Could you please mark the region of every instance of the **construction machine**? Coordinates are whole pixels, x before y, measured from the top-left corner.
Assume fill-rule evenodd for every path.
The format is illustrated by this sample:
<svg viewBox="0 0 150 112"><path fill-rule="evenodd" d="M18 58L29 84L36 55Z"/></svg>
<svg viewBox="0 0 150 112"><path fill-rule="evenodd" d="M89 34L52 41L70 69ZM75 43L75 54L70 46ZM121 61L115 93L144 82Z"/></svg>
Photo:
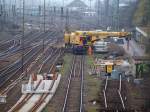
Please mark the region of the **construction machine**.
<svg viewBox="0 0 150 112"><path fill-rule="evenodd" d="M86 52L90 49L88 48L92 49L93 44L97 41L107 39L105 38L113 37L126 38L130 37L131 33L129 32L115 32L103 31L99 31L95 30L97 31L80 31L68 32L70 33L66 32L65 31L64 37L65 45L67 48L70 47L72 48L74 54L83 54L88 53ZM91 50L90 51L91 53Z"/></svg>

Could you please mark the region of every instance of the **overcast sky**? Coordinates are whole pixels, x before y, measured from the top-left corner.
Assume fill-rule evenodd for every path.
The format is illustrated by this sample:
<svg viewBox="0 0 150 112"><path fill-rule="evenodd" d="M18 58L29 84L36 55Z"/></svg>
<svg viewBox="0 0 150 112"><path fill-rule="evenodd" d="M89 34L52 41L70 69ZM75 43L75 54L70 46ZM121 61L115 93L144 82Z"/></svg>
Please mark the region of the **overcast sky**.
<svg viewBox="0 0 150 112"><path fill-rule="evenodd" d="M66 5L73 1L74 0L46 0L47 5L48 4L57 5L63 5L63 3ZM88 5L90 3L89 0L81 0L83 1ZM42 3L44 1L42 0L36 0L39 2L37 3ZM30 2L33 0L26 0ZM93 4L95 0L92 0L92 2Z"/></svg>
<svg viewBox="0 0 150 112"><path fill-rule="evenodd" d="M59 5L57 6L62 6L64 1L65 6L66 5L67 5L74 0L45 0L46 2L47 5L55 6ZM43 4L43 2L44 0L25 0L26 5L36 5ZM23 1L21 0L4 0L8 3L6 4L14 4L16 2L18 4L19 4ZM88 5L90 6L90 2L89 3L90 0L85 0L81 0L83 1ZM91 1L92 1L92 6L94 6L96 0L92 0ZM119 0L122 1L136 1L134 0ZM103 1L105 0L100 0ZM116 0L111 0L114 1Z"/></svg>
<svg viewBox="0 0 150 112"><path fill-rule="evenodd" d="M73 1L74 0L45 0L47 5L51 4L51 5L55 6L53 5L57 5L62 6L64 2L65 6L66 5ZM25 0L26 5L31 5L32 4L37 5L38 4L42 4L44 0ZM16 2L18 4L19 4L23 1L21 0L6 0L4 1L8 4L14 4ZM88 6L90 4L89 0L81 0L84 1ZM95 4L93 3L97 0L92 0L92 4Z"/></svg>

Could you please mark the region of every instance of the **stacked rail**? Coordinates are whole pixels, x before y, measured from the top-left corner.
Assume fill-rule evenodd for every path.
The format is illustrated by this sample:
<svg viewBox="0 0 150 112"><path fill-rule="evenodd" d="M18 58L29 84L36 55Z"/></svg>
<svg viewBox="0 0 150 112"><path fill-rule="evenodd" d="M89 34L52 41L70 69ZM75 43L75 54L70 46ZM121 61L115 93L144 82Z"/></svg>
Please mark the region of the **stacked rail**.
<svg viewBox="0 0 150 112"><path fill-rule="evenodd" d="M38 95L34 93L30 94L26 94L21 97L21 98L17 103L17 104L10 109L9 112L13 112L20 111L22 112L23 109L25 112L24 108L28 106L25 106L29 104L27 103L31 102L29 101L35 97L37 97L36 102L32 107L33 108L28 108L30 109L25 108L28 110L28 112L32 112L39 111L39 112L43 110L43 109L52 97L56 90L56 89L58 86L60 80L60 76L56 77L59 79L57 80L52 80L51 84L48 90L49 91L51 91L51 93L46 93L38 94ZM51 62L50 67L49 65L49 69L45 69L47 70L43 72L47 73L45 72L50 73L52 72L54 68L56 63L62 54L64 52L60 49L59 48L59 52L58 52L53 55L50 56L52 57L48 60L47 61L47 57L44 62L46 61ZM37 84L35 90L37 90L41 84L41 79ZM44 65L43 63L41 67L44 67L45 66L45 62Z"/></svg>

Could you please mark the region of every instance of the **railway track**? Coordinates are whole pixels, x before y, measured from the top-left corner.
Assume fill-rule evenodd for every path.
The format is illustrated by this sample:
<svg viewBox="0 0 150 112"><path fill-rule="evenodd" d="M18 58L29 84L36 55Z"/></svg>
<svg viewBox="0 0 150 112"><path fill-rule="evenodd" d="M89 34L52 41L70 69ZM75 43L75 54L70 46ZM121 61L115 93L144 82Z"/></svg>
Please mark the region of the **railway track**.
<svg viewBox="0 0 150 112"><path fill-rule="evenodd" d="M15 77L14 82L16 78L20 76L17 74L21 74L22 64L21 66L22 61L20 58L20 62L19 60L17 64L16 62L16 66L13 66L9 68L5 71L3 71L3 72L0 76L1 77L0 80L0 88L4 88L8 86L6 85L9 85L13 82L11 82L13 78L14 77ZM39 46L33 49L27 53L25 58L23 59L27 61L24 61L24 65L23 65L25 69L28 65L30 65L33 59L42 51L42 47ZM54 60L55 57L56 55L57 54L51 56L55 56L54 57L49 57L49 59L52 58ZM45 65L46 62L47 64L46 60L45 63L41 66ZM48 58L47 61L49 61ZM56 53L58 53L57 51Z"/></svg>
<svg viewBox="0 0 150 112"><path fill-rule="evenodd" d="M54 35L56 35L56 33L54 32L50 33L49 32L46 36L42 35L43 36L48 40L44 43L45 45L45 46L51 42L51 41L55 41L53 40L51 40ZM8 68L12 68L11 67L16 65L17 64L19 60L17 60L17 61L1 69L0 72L1 73L4 71L8 70ZM28 48L26 47L25 49L31 49L32 46L35 47L35 45L33 45L29 46L31 42L30 40L30 43L26 43L26 46L28 46ZM20 52L22 51L18 49L18 51L16 49L16 52L10 53L9 57L10 56L15 54L14 53L18 52L19 50ZM41 45L43 44L42 42ZM5 55L5 57L6 57L6 56Z"/></svg>
<svg viewBox="0 0 150 112"><path fill-rule="evenodd" d="M52 60L56 60L55 59L59 53L60 51L60 49L55 48L53 49L52 50L52 51L49 56L45 59L41 65L39 70L38 73L49 73L50 72L49 68L51 68L47 65L50 63L53 63Z"/></svg>
<svg viewBox="0 0 150 112"><path fill-rule="evenodd" d="M8 69L10 70L7 70L0 75L0 88L4 88L3 87L7 81L7 85L9 83L12 83L10 79L12 79L12 77L16 78L18 74L21 74L22 70L21 72L22 66L22 60L20 60L16 66L11 66L13 67ZM26 68L38 54L40 51L41 53L42 48L36 47L34 48L30 51L31 52L27 54L25 58L24 56L24 60L25 60L23 64L23 67Z"/></svg>
<svg viewBox="0 0 150 112"><path fill-rule="evenodd" d="M3 77L3 75L8 74L8 73L13 71L17 69L21 66L21 60L22 62L21 58L19 59L15 62L13 63L9 66L1 70L0 71L0 77ZM30 55L34 52L34 48L30 50L24 55L23 59L24 57L24 60L27 60L29 58L29 54Z"/></svg>
<svg viewBox="0 0 150 112"><path fill-rule="evenodd" d="M5 80L3 84L1 86L1 95L5 95L9 94L12 89L17 86L26 75L26 70L25 70L27 68L27 73L32 73L32 70L35 74L36 72L34 70L37 66L35 67L34 65L39 65L38 66L41 64L36 64L38 59L40 58L36 58L36 57L40 57L37 55L42 52L43 46L39 45L40 46L35 46L38 47L37 50L38 53L34 55L34 54L33 52L33 56L31 52L31 56L27 57L27 60L28 62L24 64L24 73L21 72L21 68L22 67L18 67L18 64L16 65L16 69L17 67L19 68L17 69L15 71L15 67L13 72L13 69L11 72L13 73L9 73L9 75L8 75L4 78ZM45 40L44 45L45 50L47 46L47 45L51 46L57 42L57 39L54 38L58 35L57 34L56 32L50 32L52 33L47 32L49 33L43 34L43 36ZM53 56L53 58L51 58L49 57L49 53L50 53L52 48L50 48L45 54L43 51L43 56L41 57L40 62L44 59L46 60L47 58L48 63L45 64L50 65L53 63L48 60L53 59L53 62L57 56ZM54 64L52 68L51 66L51 69L47 69L52 71L54 66ZM41 37L39 37L39 42L40 40L41 42ZM32 62L34 62L33 64L33 66L31 66ZM36 41L33 42L38 42L38 40ZM28 95L29 99L31 98ZM41 99L45 100L44 99L47 97ZM12 69L10 68L9 68L10 70ZM28 59L30 58L31 60ZM39 53L38 51L39 49ZM35 57L36 59L35 61ZM32 68L34 67L34 69ZM7 67L6 69L8 69ZM39 100L41 101L43 100L41 100ZM9 105L8 103L7 105ZM36 53L36 50L35 51Z"/></svg>
<svg viewBox="0 0 150 112"><path fill-rule="evenodd" d="M23 99L10 110L9 112L12 112L21 111L24 106L26 106L26 105L28 102L29 101L35 96L33 95L37 96L37 94L31 93L33 94L25 94ZM47 70L43 72L48 73L54 72L53 71L53 70L57 61L58 61L58 57L59 59L63 52L60 48L59 52L56 53L55 51L55 55L50 55L52 56L50 57L55 56L54 58L49 58L51 59L47 60L47 57L44 62L47 61L52 63L48 65L51 65L47 67L51 67L48 69L45 69ZM35 112L45 100L49 95L49 93L42 93L44 94L39 95L41 94L38 94L38 98L37 103L36 101L35 105L32 106L32 108L28 109L28 112ZM55 80L53 80L51 85L48 90L50 91L52 88L55 82ZM38 88L41 82L41 79L36 86L35 90ZM44 67L44 65L41 66Z"/></svg>
<svg viewBox="0 0 150 112"><path fill-rule="evenodd" d="M101 112L105 111L106 112L110 112L114 111L119 112L129 112L125 109L127 109L127 103L126 105L127 101L126 103L127 98L125 94L121 94L124 93L125 93L124 87L122 85L122 77L120 74L120 79L118 80L109 80L109 77L107 76L105 81L105 85L103 91L103 97L104 101L103 104L105 108L100 110L102 111Z"/></svg>
<svg viewBox="0 0 150 112"><path fill-rule="evenodd" d="M36 112L44 102L49 95L49 93L44 93L46 94L42 94L37 102L29 111L30 112ZM54 73L55 65L58 60L59 59L63 52L64 51L60 50L58 51L60 52L56 53L57 55L53 60L52 58L52 63L49 70L48 69L47 73ZM48 90L48 91L52 90L53 85L54 86L55 81L54 79L51 85Z"/></svg>
<svg viewBox="0 0 150 112"><path fill-rule="evenodd" d="M62 112L83 112L83 88L84 80L83 82L84 72L84 57L82 56L74 56L73 61L71 68L70 74L68 78L67 89L63 105Z"/></svg>
<svg viewBox="0 0 150 112"><path fill-rule="evenodd" d="M55 34L56 36L55 32L47 32L43 33L39 32L32 32L34 33L29 33L28 35L24 37L24 49L30 48L34 46L33 42L34 43L38 43L41 42L42 39L46 39L45 40L49 39L49 38L54 36ZM3 59L9 57L7 56L11 56L17 52L21 52L22 51L21 44L21 43L17 43L20 45L16 45L10 49L6 50L5 52L0 54L0 58ZM19 41L21 42L21 40Z"/></svg>
<svg viewBox="0 0 150 112"><path fill-rule="evenodd" d="M46 56L46 53L48 56L48 52L50 52L51 47L50 49L51 44L49 47L49 44L41 54L39 54L39 57L38 55L34 61L33 61L27 69L28 70L24 71L21 75L18 76L20 77L14 78L16 79L12 82L10 82L12 83L8 85L5 89L1 91L1 95L5 94L3 95L5 95L14 87L15 87L16 84L20 82L20 81L25 75L25 74L29 73L29 74L33 73L37 73L37 69L36 71L35 68L39 69L36 67L40 66L40 62L41 64L44 58L42 58Z"/></svg>
<svg viewBox="0 0 150 112"><path fill-rule="evenodd" d="M0 48L3 49L3 52L0 53L0 56L4 56L5 54L14 50L18 48L20 43L18 43L20 40L22 36L23 35L19 35L17 36L12 39L7 41L0 44ZM36 33L35 31L32 31L28 33L25 35L25 40L28 41L26 40L30 37L34 37ZM17 42L16 43L16 41L17 41Z"/></svg>
<svg viewBox="0 0 150 112"><path fill-rule="evenodd" d="M10 49L6 50L5 52L1 53L0 58L3 59L9 57L7 56L11 56L17 52L21 52L22 50L21 41L20 39L18 45L15 46ZM29 45L34 41L34 39L43 35L39 32L37 32L30 35L27 35L27 36L23 38L29 38L28 37L28 36L32 39L27 40L25 39L24 42L24 49L30 48L33 47ZM26 46L28 47L25 47Z"/></svg>
<svg viewBox="0 0 150 112"><path fill-rule="evenodd" d="M18 60L9 66L4 69L1 70L0 78L1 76L0 83L0 88L3 88L4 85L4 87L6 86L5 83L8 82L9 82L8 85L11 83L10 78L11 80L13 76L17 74L20 74L21 73L22 63L21 65L22 61L20 58L19 60ZM38 53L40 52L43 46L36 46L35 49L37 48L38 51L34 54L34 52L32 55L32 52L36 51L34 49L34 48L29 52L25 54L24 59L25 60L24 63L24 68L26 68L28 64L30 64L32 62L33 58L35 58ZM51 32L53 33L42 34L42 36L50 40L47 40L47 42L45 42L45 46L49 44L51 41L49 38L52 36L52 38L55 34L56 36L56 32ZM40 50L38 50L39 48Z"/></svg>
<svg viewBox="0 0 150 112"><path fill-rule="evenodd" d="M4 42L0 44L0 50L3 51L8 48L11 47L11 46L14 42L14 40L11 40Z"/></svg>

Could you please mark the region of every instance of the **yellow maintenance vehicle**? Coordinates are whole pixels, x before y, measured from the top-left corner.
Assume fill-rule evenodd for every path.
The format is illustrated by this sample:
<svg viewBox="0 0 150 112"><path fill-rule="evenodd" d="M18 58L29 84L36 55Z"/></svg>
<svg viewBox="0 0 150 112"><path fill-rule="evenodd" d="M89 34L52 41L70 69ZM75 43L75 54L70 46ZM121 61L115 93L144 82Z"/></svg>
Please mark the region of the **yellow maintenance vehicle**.
<svg viewBox="0 0 150 112"><path fill-rule="evenodd" d="M124 37L126 38L130 36L132 34L129 32L118 32L102 31L73 31L75 32L65 33L64 36L65 45L66 47L71 46L73 50L74 55L75 54L82 54L86 53L88 48L91 47L92 47L93 43L99 40L100 40L111 37L118 37L122 38Z"/></svg>

